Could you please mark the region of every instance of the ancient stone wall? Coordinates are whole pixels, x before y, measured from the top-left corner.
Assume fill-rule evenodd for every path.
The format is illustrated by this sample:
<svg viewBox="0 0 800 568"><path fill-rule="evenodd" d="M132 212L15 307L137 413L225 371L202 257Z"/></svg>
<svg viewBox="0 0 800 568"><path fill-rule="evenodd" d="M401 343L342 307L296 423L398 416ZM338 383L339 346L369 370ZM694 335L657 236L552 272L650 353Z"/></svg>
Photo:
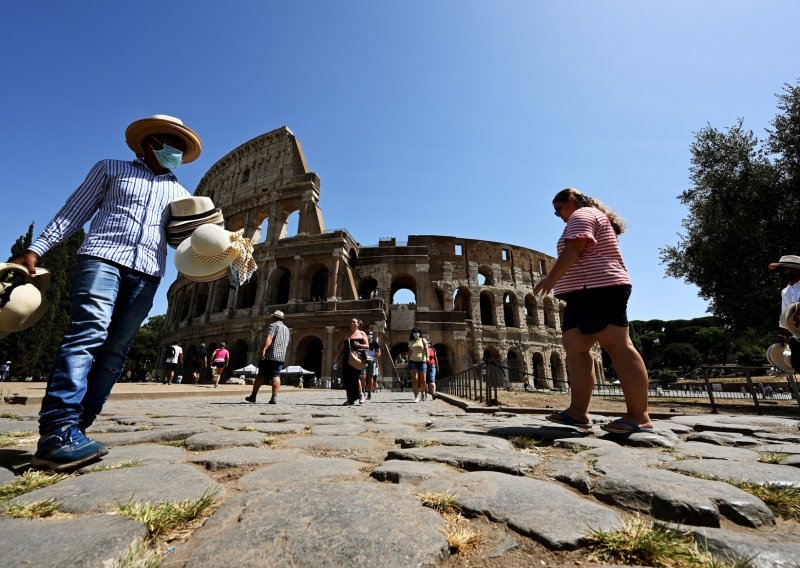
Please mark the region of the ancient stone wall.
<svg viewBox="0 0 800 568"><path fill-rule="evenodd" d="M320 206L320 178L308 168L299 142L288 128L282 127L245 143L221 159L204 176L194 194L210 197L225 215L227 230L240 230L255 243L254 257L260 268L249 283L233 291L226 279L211 283L193 283L179 276L170 288L164 346L177 339L190 354L202 341L210 351L224 340L232 355L229 371L258 361L269 314L280 308L293 335L287 363L313 370L324 382L331 377L338 352L353 316L375 331L384 348L380 374L385 377L399 375L392 362L406 350L409 332L415 324L428 335L439 353L442 377L462 371L485 359L495 360L506 368L506 378L514 383L534 378L539 386L553 386L553 379L566 380L565 356L561 344L561 303L552 296L537 297L532 294L533 286L555 261L541 252L512 245L450 236L411 235L405 244L391 238L381 240L377 246L360 246L346 230L325 232ZM414 300L400 304L392 304L398 290L410 291ZM288 218L298 213L297 235L287 235ZM593 353L598 380L604 376L598 350Z"/></svg>

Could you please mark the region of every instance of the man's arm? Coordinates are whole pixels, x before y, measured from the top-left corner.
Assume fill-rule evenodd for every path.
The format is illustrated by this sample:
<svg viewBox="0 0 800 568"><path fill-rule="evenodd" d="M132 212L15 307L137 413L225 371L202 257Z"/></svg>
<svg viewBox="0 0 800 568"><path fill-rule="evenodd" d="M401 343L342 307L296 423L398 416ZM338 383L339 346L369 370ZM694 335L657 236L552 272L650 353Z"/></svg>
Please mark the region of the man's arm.
<svg viewBox="0 0 800 568"><path fill-rule="evenodd" d="M261 359L264 359L267 351L271 345L273 341L274 337L273 335L268 335L265 339L264 345L262 349L261 355Z"/></svg>

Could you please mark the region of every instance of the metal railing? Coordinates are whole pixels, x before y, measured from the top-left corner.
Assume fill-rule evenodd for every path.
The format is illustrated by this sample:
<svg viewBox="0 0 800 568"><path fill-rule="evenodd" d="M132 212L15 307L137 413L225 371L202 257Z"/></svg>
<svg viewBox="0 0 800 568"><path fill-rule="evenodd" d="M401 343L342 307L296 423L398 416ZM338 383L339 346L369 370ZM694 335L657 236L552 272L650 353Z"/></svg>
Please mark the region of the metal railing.
<svg viewBox="0 0 800 568"><path fill-rule="evenodd" d="M437 392L442 392L472 401L483 402L488 406L498 405L498 387L505 377L502 367L495 362L487 361L454 375L437 380Z"/></svg>

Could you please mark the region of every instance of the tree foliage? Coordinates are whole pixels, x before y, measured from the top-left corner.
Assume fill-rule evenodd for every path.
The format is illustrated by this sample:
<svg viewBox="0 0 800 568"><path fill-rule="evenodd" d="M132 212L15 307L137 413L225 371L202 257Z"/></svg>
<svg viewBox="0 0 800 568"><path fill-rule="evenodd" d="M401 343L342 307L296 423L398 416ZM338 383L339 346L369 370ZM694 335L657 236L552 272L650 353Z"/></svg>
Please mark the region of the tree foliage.
<svg viewBox="0 0 800 568"><path fill-rule="evenodd" d="M157 362L161 339L164 330L166 319L166 315L158 315L149 318L147 322L140 327L134 340L131 346L126 364L126 370L130 370L133 377L139 379L143 379L146 372Z"/></svg>
<svg viewBox="0 0 800 568"><path fill-rule="evenodd" d="M701 297L709 301L711 311L727 327L740 332L751 328L761 332L775 328L780 304L778 294L781 285L775 273L767 268L783 254L800 254L795 236L800 233L800 218L794 213L800 204L800 82L796 85L787 84L778 96L778 113L765 141L761 141L749 130L745 129L743 119L723 132L709 125L696 133L691 149L690 187L678 197L689 209L678 244L661 248L661 259L667 274L698 286Z"/></svg>

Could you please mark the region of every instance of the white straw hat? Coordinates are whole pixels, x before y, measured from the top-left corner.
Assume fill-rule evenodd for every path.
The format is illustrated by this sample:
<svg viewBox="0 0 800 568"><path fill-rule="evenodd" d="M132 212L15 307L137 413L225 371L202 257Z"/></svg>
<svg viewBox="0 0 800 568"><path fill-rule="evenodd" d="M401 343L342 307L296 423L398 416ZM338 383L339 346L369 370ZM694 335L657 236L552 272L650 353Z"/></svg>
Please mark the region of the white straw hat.
<svg viewBox="0 0 800 568"><path fill-rule="evenodd" d="M204 282L218 279L224 276L227 268L231 265L238 255L238 251L234 246L231 238L234 234L216 225L208 224L199 227L186 239L178 246L174 260L177 270L189 280Z"/></svg>
<svg viewBox="0 0 800 568"><path fill-rule="evenodd" d="M794 316L800 306L800 303L794 303L787 306L787 307L782 313L780 317L780 322L785 328L791 332L794 337L800 338L800 331L794 321Z"/></svg>
<svg viewBox="0 0 800 568"><path fill-rule="evenodd" d="M224 217L221 210L215 207L213 202L210 198L203 196L193 196L170 202L170 217L166 229L167 243L175 249L185 239L191 236L195 229L205 224L214 224L224 227Z"/></svg>
<svg viewBox="0 0 800 568"><path fill-rule="evenodd" d="M794 370L791 364L791 352L788 346L780 343L773 343L768 349L766 355L768 362L773 366L777 368L782 372L793 373Z"/></svg>
<svg viewBox="0 0 800 568"><path fill-rule="evenodd" d="M35 277L31 277L26 268L20 265L7 263L0 263L0 340L11 333L21 331L30 327L39 321L46 313L49 305L44 293L50 285L50 273L45 269L37 268Z"/></svg>

